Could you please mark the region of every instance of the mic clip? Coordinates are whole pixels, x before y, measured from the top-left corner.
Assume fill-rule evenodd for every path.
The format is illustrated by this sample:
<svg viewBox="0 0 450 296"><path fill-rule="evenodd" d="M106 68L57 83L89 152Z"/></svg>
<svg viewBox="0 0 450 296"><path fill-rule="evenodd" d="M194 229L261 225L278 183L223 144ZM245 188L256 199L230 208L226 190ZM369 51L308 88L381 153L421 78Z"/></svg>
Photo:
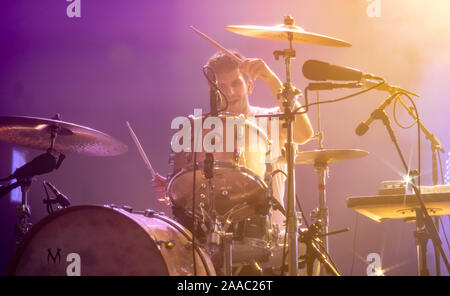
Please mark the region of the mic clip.
<svg viewBox="0 0 450 296"><path fill-rule="evenodd" d="M70 206L70 200L66 196L62 194L58 191L56 192L54 191L55 196L54 198L50 198L47 189L45 185L47 185L53 192L53 189L50 184L46 181L44 181L43 184L45 190L46 196L46 197L47 198L43 199L43 203L47 206L46 207L48 214L52 214L54 212L53 205L56 204L58 205L58 209L62 209L66 208Z"/></svg>

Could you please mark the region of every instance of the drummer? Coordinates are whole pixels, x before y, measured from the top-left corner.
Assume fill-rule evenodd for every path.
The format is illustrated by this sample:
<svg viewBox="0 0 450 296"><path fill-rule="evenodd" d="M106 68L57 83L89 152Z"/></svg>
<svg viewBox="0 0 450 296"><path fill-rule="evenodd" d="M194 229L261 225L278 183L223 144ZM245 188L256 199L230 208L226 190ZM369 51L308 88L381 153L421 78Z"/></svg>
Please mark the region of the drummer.
<svg viewBox="0 0 450 296"><path fill-rule="evenodd" d="M208 69L212 69L216 77L218 87L228 100L228 108L224 111L230 113L237 115L241 114L248 117L277 112L283 109L282 101L278 99L278 94L283 85L281 81L262 59L246 58L235 50L231 52L245 62L239 65L235 60L221 52L214 54L208 61L206 65ZM253 91L254 87L254 80L260 79L268 85L278 106L273 108L264 108L250 105L249 98ZM313 130L308 117L305 113L301 115L296 115L293 134L295 143L300 144L306 143L313 135ZM284 194L286 177L282 174L275 174L272 182L273 196L284 206ZM158 174L152 179L152 184L156 192L161 195L165 194L167 183L167 179ZM284 158L282 157L272 165L273 172L278 169L286 172L287 166ZM278 210L272 215L272 223L282 225L285 218ZM279 129L280 133L280 150L284 146L286 130L280 126L284 122L280 119L280 125ZM300 107L299 102L294 101L295 106ZM223 102L225 98L221 98Z"/></svg>

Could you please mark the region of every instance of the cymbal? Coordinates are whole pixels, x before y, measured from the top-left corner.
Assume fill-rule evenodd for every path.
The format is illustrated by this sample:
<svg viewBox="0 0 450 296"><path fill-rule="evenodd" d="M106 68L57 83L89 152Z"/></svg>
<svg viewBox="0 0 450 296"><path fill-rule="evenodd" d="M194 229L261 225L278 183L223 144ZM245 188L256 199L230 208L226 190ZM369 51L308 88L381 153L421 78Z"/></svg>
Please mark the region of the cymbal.
<svg viewBox="0 0 450 296"><path fill-rule="evenodd" d="M58 120L41 118L16 116L18 117L4 116L0 118L0 140L10 143L34 149L43 150L49 149L51 145L51 132L54 127L58 129L54 146L54 150L61 153L73 153L91 156L113 156L125 153L129 149L126 145L106 134L90 128Z"/></svg>
<svg viewBox="0 0 450 296"><path fill-rule="evenodd" d="M357 149L320 149L322 150L304 151L298 152L295 160L295 164L312 164L312 165L320 163L321 164L325 164L355 159L364 157L370 154L366 151Z"/></svg>
<svg viewBox="0 0 450 296"><path fill-rule="evenodd" d="M326 46L343 47L349 47L352 45L345 41L335 38L315 33L307 32L300 27L293 24L280 24L275 26L265 26L243 25L235 25L225 26L226 29L234 33L251 37L267 39L289 41L289 33L292 33L293 42L298 43L310 44Z"/></svg>

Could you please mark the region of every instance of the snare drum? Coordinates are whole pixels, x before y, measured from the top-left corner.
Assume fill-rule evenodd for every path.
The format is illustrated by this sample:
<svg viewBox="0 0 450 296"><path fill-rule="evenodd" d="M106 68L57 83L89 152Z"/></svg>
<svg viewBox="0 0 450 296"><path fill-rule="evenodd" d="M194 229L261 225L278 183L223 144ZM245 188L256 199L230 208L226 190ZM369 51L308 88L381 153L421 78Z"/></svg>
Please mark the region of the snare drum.
<svg viewBox="0 0 450 296"><path fill-rule="evenodd" d="M150 210L139 213L134 213L118 208L100 206L86 205L71 207L57 212L45 218L35 225L25 237L13 256L9 264L7 274L12 275L156 275L161 276L165 275L184 276L194 274L192 245L190 232L178 223L167 217ZM215 275L214 267L210 259L202 249L196 248L196 263L198 275Z"/></svg>
<svg viewBox="0 0 450 296"><path fill-rule="evenodd" d="M192 207L193 180L194 166L194 153L195 141L203 143L208 139L215 138L211 142L222 148L212 152L214 161L213 168L213 177L210 184L204 173L204 162L207 155L203 146L201 152L195 152L196 162L196 180L195 184L196 198L196 213L200 204L208 212L213 202L216 212L220 215L225 215L231 211L238 212L240 217L252 216L255 207L266 204L266 194L267 186L264 181L266 156L270 151L270 142L265 132L254 123L242 116L238 117L222 114L217 117L222 124L222 129L216 126L212 129L204 129L195 136L194 129L191 129L191 144L192 151L173 153L171 159L173 170L167 189L168 194L175 205L190 211ZM190 118L191 126L202 123L199 118ZM175 136L172 141L180 141ZM215 137L210 137L213 132ZM218 130L223 132L214 133Z"/></svg>

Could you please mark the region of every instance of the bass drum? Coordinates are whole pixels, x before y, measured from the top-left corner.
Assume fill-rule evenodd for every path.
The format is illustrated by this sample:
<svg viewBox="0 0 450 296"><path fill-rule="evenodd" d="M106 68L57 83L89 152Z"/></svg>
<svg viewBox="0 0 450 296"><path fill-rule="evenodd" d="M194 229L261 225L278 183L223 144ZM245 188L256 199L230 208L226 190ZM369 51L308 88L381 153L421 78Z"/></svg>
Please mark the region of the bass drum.
<svg viewBox="0 0 450 296"><path fill-rule="evenodd" d="M190 232L178 223L167 217L151 210L135 213L117 207L86 205L71 207L57 212L43 219L32 228L18 247L9 264L7 275L84 275L88 276L97 275L126 275L185 276L194 274L192 243ZM196 263L197 275L216 275L211 261L203 250L196 248Z"/></svg>

